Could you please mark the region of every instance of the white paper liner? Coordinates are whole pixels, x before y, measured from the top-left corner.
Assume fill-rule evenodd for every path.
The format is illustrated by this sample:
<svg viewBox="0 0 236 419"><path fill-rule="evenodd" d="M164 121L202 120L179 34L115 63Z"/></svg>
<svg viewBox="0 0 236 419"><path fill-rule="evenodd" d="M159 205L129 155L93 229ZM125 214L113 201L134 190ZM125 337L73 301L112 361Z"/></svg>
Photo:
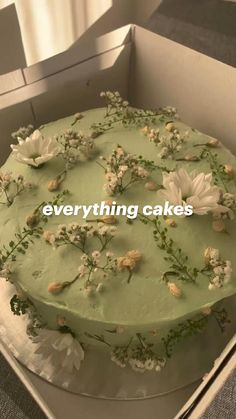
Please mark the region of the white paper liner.
<svg viewBox="0 0 236 419"><path fill-rule="evenodd" d="M27 368L47 381L70 392L105 399L118 399L122 400L147 398L165 394L179 389L196 381L201 378L212 368L214 361L219 355L235 332L235 326L233 322L227 326L225 333L221 334L217 325L213 325L207 332L188 339L176 346L176 350L163 369L159 372L146 372L142 374L134 371L128 367L122 369L114 364L105 352L91 349L86 351L85 358L79 371L74 374L66 374L61 370L56 370L48 361L42 360L40 356L34 353L38 345L31 341L26 333L26 327L28 323L27 315L19 316L13 315L10 309L10 300L16 289L8 282L1 280L0 285L0 299L1 309L0 338L13 354L17 360L24 364ZM236 296L227 300L227 311L230 318L234 320L234 312L233 307L236 300Z"/></svg>

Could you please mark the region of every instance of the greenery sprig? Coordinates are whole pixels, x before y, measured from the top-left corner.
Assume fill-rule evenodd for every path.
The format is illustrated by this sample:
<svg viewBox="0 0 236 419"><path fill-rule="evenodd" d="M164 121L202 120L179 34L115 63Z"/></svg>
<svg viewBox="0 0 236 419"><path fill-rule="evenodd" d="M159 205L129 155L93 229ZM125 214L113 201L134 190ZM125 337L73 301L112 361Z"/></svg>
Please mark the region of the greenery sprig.
<svg viewBox="0 0 236 419"><path fill-rule="evenodd" d="M178 344L185 339L203 332L206 328L211 318L214 318L221 331L224 332L226 326L230 321L227 312L224 308L219 310L209 308L207 311L196 315L192 318L181 322L175 327L169 330L169 332L161 339L162 345L159 344L158 351L153 342L150 342L143 334L139 333L132 337L127 344L112 346L106 339L104 335L100 335L85 333L86 336L111 348L111 360L121 367L125 367L129 364L136 371L143 372L146 370L154 370L159 371L165 364L165 359L171 357L177 344ZM107 332L111 333L109 330Z"/></svg>
<svg viewBox="0 0 236 419"><path fill-rule="evenodd" d="M164 257L164 260L170 263L169 269L163 275L162 279L167 283L169 282L169 276L175 276L179 280L192 283L195 283L199 272L201 272L196 268L190 268L188 265L188 256L183 254L182 249L178 248L172 239L168 237L168 229L162 226L161 222L157 217L153 219L147 217L142 214L139 214L139 220L144 224L149 224L153 226L153 237L157 245L160 249L165 251L168 255Z"/></svg>
<svg viewBox="0 0 236 419"><path fill-rule="evenodd" d="M26 314L30 306L28 299L23 299L18 296L16 294L11 298L10 303L11 310L13 314L18 316Z"/></svg>
<svg viewBox="0 0 236 419"><path fill-rule="evenodd" d="M162 338L163 346L164 344L165 354L168 359L172 356L174 348L178 343L184 339L198 334L202 332L206 327L209 321L210 316L207 314L201 314L192 319L189 319L178 324L176 328L170 329L166 337ZM222 333L225 329L226 324L230 322L228 315L225 309L220 310L212 310L210 313L215 319Z"/></svg>
<svg viewBox="0 0 236 419"><path fill-rule="evenodd" d="M3 245L0 251L0 270L4 268L4 265L9 262L15 261L18 253L25 254L30 244L34 243L34 240L41 237L43 230L42 226L48 221L48 217L44 216L40 209L47 203L43 202L37 206L32 215L28 216L26 221L26 225L19 231L15 233L15 237L7 245ZM53 200L48 203L55 205L61 201L67 193L67 191L63 191L63 192L57 195Z"/></svg>
<svg viewBox="0 0 236 419"><path fill-rule="evenodd" d="M229 192L228 185L227 185L229 181L232 181L232 176L226 173L225 168L223 164L219 162L217 153L212 153L209 149L205 148L204 147L200 154L200 158L203 159L205 158L208 162L210 166L213 175L214 181L214 183L218 186L222 187L225 192Z"/></svg>

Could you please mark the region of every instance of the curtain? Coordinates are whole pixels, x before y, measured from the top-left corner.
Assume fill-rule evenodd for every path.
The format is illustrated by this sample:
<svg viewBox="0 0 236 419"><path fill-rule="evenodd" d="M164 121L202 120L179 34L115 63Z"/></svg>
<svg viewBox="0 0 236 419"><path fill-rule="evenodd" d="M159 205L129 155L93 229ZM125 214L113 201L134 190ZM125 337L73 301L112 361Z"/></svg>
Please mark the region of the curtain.
<svg viewBox="0 0 236 419"><path fill-rule="evenodd" d="M27 65L31 65L63 51L71 47L82 34L99 19L102 15L106 13L112 5L112 0L13 0L0 0L0 8L8 5L14 3L15 5L20 27L22 39Z"/></svg>

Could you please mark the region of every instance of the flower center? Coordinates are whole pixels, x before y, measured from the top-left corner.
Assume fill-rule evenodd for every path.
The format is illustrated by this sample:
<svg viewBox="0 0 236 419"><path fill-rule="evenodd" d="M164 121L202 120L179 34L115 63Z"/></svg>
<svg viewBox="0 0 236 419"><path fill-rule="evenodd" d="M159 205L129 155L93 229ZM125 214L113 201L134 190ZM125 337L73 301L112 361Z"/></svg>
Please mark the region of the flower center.
<svg viewBox="0 0 236 419"><path fill-rule="evenodd" d="M39 157L41 157L41 155L39 154L36 154L36 153L28 157L34 160Z"/></svg>

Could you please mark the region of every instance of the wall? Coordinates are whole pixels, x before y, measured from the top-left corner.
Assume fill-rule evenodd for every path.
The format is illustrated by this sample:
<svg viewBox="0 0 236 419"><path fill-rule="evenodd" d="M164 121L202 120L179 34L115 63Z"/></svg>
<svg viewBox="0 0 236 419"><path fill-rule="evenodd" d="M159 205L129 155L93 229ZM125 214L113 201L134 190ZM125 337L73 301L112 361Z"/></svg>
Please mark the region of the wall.
<svg viewBox="0 0 236 419"><path fill-rule="evenodd" d="M22 52L22 45L17 47L15 41L12 43L12 38L20 40L19 29L20 28L25 55L25 60L28 66L72 47L79 40L84 39L93 41L95 37L130 23L144 24L153 12L159 5L162 0L13 0L0 0L0 16L6 14L7 8L1 10L2 7L12 3L12 8L15 11L15 23L8 17L3 17L4 25L0 25L0 54L5 58L0 63L0 74L5 68L6 57L9 52L9 42L11 45L9 59L12 62L11 67L19 68L22 61L18 56L18 51ZM7 27L11 32L11 36L8 35ZM16 21L16 16L18 16L19 26Z"/></svg>

